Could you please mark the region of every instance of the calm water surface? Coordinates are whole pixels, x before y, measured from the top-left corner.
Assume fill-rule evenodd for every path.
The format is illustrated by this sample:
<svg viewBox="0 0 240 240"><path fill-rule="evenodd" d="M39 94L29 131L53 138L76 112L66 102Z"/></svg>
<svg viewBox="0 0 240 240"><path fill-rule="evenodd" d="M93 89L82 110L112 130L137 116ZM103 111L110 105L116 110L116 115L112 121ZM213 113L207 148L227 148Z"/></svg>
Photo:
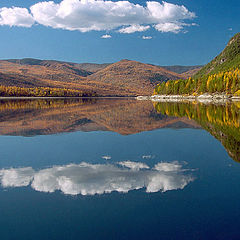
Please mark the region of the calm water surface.
<svg viewBox="0 0 240 240"><path fill-rule="evenodd" d="M0 234L1 240L18 239L52 239L157 239L240 239L240 129L240 105L236 103L220 105L213 105L182 103L154 103L143 101L117 99L69 100L0 100Z"/></svg>

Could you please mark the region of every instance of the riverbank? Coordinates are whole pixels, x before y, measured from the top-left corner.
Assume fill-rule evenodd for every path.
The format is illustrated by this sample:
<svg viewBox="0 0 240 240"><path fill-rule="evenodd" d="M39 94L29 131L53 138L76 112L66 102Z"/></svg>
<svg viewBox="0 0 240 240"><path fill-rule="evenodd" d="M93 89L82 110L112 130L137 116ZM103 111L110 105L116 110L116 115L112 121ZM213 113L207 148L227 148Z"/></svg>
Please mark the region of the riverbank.
<svg viewBox="0 0 240 240"><path fill-rule="evenodd" d="M223 94L203 94L201 95L196 96L192 95L163 95L143 96L139 96L135 98L138 100L149 100L159 102L173 102L192 101L190 102L196 101L205 103L212 102L223 102L240 101L240 96L235 96Z"/></svg>

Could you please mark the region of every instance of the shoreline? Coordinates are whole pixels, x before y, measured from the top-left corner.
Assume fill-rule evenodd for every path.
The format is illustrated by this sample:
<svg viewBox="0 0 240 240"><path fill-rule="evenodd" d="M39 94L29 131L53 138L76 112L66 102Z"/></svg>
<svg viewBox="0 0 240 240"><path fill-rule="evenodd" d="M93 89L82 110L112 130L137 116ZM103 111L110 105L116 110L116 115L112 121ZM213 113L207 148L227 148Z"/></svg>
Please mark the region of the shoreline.
<svg viewBox="0 0 240 240"><path fill-rule="evenodd" d="M0 97L0 100L25 100L44 99L48 99L46 100L55 99L135 99L140 101L144 101L149 100L155 102L185 102L183 101L193 102L195 101L203 103L212 103L212 102L216 103L235 102L239 102L240 100L240 96L233 96L222 94L203 94L198 96L190 95L163 95L141 96L107 96L85 97L26 97L22 96L18 97Z"/></svg>
<svg viewBox="0 0 240 240"><path fill-rule="evenodd" d="M195 101L204 103L208 103L215 102L213 103L226 102L236 102L240 101L240 96L234 96L223 94L204 94L196 96L192 95L161 95L143 96L139 96L135 98L138 100L150 100L154 102L179 102L186 101L193 102Z"/></svg>
<svg viewBox="0 0 240 240"><path fill-rule="evenodd" d="M0 97L0 100L9 100L7 99L11 100L26 99L32 100L33 99L116 99L114 98L119 99L125 99L132 98L130 99L134 98L135 100L136 96L108 96L88 97L27 97L21 96L19 97Z"/></svg>

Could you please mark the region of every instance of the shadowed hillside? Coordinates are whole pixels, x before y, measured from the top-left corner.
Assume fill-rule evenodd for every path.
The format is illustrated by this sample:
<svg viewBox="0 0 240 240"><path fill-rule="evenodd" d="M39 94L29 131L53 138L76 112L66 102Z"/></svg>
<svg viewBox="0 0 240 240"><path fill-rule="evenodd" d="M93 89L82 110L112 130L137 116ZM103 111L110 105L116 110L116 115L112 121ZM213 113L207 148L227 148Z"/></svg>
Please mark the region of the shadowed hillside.
<svg viewBox="0 0 240 240"><path fill-rule="evenodd" d="M164 68L170 71L181 74L185 73L184 74L192 72L198 71L203 67L202 65L190 66L172 65L174 66L162 66L162 68Z"/></svg>

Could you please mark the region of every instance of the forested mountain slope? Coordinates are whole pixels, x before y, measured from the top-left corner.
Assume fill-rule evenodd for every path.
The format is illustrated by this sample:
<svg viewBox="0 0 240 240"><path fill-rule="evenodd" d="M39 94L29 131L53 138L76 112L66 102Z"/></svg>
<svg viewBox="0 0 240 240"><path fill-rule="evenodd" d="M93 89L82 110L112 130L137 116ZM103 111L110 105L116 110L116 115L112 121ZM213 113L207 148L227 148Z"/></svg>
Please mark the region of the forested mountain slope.
<svg viewBox="0 0 240 240"><path fill-rule="evenodd" d="M240 32L231 38L225 49L215 58L192 77L190 77L187 79L179 79L175 81L170 80L166 83L161 83L156 86L154 92L156 94L193 94L197 95L205 93L221 93L225 94L230 95L240 96L240 36Z"/></svg>

